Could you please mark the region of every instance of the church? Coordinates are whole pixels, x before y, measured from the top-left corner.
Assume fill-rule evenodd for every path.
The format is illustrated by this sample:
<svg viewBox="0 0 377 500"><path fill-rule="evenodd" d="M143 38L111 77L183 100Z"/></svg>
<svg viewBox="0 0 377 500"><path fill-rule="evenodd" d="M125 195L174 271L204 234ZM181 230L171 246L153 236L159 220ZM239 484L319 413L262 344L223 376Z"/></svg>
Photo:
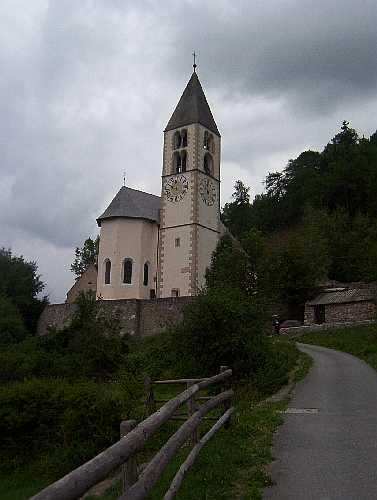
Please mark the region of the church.
<svg viewBox="0 0 377 500"><path fill-rule="evenodd" d="M124 186L120 189L103 214L98 217L97 223L100 228L100 238L96 289L97 297L106 300L129 299L147 299L186 296L195 296L204 285L206 268L210 265L212 254L225 228L220 221L220 165L221 137L194 66L194 71L164 131L161 197ZM76 283L76 290L82 287Z"/></svg>

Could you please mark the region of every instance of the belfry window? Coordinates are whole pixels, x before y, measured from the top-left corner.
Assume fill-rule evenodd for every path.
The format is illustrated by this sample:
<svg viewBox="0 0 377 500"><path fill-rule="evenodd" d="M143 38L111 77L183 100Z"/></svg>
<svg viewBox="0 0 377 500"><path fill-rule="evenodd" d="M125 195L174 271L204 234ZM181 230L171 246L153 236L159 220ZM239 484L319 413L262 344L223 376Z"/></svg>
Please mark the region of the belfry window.
<svg viewBox="0 0 377 500"><path fill-rule="evenodd" d="M203 168L204 168L204 172L208 175L213 175L213 161L212 156L208 153L206 153L204 157Z"/></svg>
<svg viewBox="0 0 377 500"><path fill-rule="evenodd" d="M185 129L184 128L181 132L181 143L182 147L187 147L187 130Z"/></svg>
<svg viewBox="0 0 377 500"><path fill-rule="evenodd" d="M180 152L175 152L173 155L173 173L179 173L186 172L187 158L187 152L184 150Z"/></svg>
<svg viewBox="0 0 377 500"><path fill-rule="evenodd" d="M132 272L133 264L132 259L128 258L125 258L123 262L123 283L126 284L131 284L132 282Z"/></svg>
<svg viewBox="0 0 377 500"><path fill-rule="evenodd" d="M110 284L111 282L111 261L108 259L106 259L104 263L105 264L104 283L106 284Z"/></svg>
<svg viewBox="0 0 377 500"><path fill-rule="evenodd" d="M174 150L179 149L183 147L187 147L188 140L187 137L187 131L188 130L184 129L183 130L175 132L173 138L173 148Z"/></svg>
<svg viewBox="0 0 377 500"><path fill-rule="evenodd" d="M173 141L173 147L174 149L178 149L180 148L182 143L182 139L180 131L176 131L174 134Z"/></svg>
<svg viewBox="0 0 377 500"><path fill-rule="evenodd" d="M147 261L144 265L143 274L143 285L146 286L148 285L149 279L149 265Z"/></svg>
<svg viewBox="0 0 377 500"><path fill-rule="evenodd" d="M211 134L207 131L205 131L204 134L203 148L208 151L212 153L213 153L214 149L214 144L213 135Z"/></svg>

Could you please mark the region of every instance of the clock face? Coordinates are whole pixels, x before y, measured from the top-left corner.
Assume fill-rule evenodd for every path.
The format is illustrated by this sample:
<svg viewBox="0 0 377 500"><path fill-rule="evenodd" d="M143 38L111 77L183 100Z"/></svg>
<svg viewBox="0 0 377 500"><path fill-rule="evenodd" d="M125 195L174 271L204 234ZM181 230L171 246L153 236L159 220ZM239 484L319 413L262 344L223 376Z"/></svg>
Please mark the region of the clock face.
<svg viewBox="0 0 377 500"><path fill-rule="evenodd" d="M199 191L203 201L209 206L211 206L215 203L216 199L216 188L214 184L211 180L207 178L203 178L200 182L199 189Z"/></svg>
<svg viewBox="0 0 377 500"><path fill-rule="evenodd" d="M171 177L166 181L164 189L166 197L169 201L174 202L178 202L182 200L189 188L189 184L187 179L183 174L178 176Z"/></svg>

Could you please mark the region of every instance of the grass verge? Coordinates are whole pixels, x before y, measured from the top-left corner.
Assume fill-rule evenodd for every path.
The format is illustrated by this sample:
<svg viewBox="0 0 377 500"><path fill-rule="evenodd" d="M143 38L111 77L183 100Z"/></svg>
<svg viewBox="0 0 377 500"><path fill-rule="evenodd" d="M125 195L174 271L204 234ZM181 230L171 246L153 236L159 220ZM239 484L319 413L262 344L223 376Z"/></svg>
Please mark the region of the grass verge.
<svg viewBox="0 0 377 500"><path fill-rule="evenodd" d="M341 351L347 352L356 356L365 361L377 370L377 325L349 328L341 328L327 331L307 333L295 339L300 342L331 348Z"/></svg>

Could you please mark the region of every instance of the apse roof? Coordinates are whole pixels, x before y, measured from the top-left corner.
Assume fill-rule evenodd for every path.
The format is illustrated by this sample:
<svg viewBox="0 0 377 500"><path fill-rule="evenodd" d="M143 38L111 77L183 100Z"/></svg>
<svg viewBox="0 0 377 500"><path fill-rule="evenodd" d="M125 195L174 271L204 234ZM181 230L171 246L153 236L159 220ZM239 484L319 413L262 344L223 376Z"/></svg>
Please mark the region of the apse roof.
<svg viewBox="0 0 377 500"><path fill-rule="evenodd" d="M199 123L219 136L220 134L207 101L199 79L195 71L193 73L175 109L166 127L165 131L174 129L195 123Z"/></svg>
<svg viewBox="0 0 377 500"><path fill-rule="evenodd" d="M98 226L101 226L101 221L105 219L119 217L144 219L159 223L160 217L159 218L160 202L161 200L159 196L154 195L123 186L119 191L105 211L97 220Z"/></svg>

